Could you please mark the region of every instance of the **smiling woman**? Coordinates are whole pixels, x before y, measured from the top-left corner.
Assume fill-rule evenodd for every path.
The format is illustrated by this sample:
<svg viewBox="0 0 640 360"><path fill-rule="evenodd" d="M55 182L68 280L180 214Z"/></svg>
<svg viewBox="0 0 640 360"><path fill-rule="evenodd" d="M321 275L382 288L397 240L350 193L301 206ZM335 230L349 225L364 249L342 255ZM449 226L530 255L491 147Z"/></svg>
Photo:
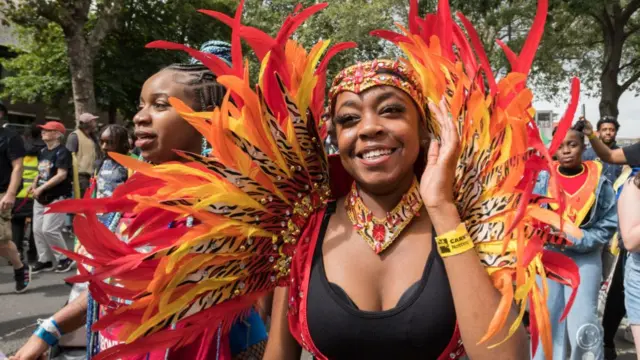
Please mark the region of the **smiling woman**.
<svg viewBox="0 0 640 360"><path fill-rule="evenodd" d="M420 149L420 112L411 97L400 89L390 86L379 86L359 94L351 92L340 93L336 98L334 120L338 147L343 165L352 177L370 191L385 193L391 190L388 186L395 188L409 189L415 175L412 170ZM425 136L427 131L421 131Z"/></svg>

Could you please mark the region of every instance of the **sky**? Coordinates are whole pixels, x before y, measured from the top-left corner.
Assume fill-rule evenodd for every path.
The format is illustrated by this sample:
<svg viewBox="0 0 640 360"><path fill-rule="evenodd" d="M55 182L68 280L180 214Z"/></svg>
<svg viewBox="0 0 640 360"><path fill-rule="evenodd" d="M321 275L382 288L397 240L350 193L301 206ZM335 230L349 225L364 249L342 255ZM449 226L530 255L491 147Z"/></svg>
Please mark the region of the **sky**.
<svg viewBox="0 0 640 360"><path fill-rule="evenodd" d="M619 115L618 119L621 126L618 135L619 138L631 138L635 139L640 138L640 97L634 97L634 93L627 91L622 95L618 105L619 109ZM589 98L582 94L581 99L576 118L582 114L582 104L586 104L586 118L590 120L595 125L599 117L599 112L598 108L599 98ZM562 116L566 108L566 104L556 104L543 101L534 101L534 107L538 110L552 110L558 114L558 121Z"/></svg>

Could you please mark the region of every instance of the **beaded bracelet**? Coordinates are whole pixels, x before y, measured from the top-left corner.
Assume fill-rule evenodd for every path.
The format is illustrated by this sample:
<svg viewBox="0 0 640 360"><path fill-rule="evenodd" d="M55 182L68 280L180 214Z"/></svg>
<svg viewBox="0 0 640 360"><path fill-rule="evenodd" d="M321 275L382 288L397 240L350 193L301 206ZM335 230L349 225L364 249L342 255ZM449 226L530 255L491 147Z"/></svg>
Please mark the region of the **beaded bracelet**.
<svg viewBox="0 0 640 360"><path fill-rule="evenodd" d="M450 231L440 236L436 237L437 250L441 257L447 257L463 253L474 248L473 242L468 232L464 223L460 223L455 230Z"/></svg>

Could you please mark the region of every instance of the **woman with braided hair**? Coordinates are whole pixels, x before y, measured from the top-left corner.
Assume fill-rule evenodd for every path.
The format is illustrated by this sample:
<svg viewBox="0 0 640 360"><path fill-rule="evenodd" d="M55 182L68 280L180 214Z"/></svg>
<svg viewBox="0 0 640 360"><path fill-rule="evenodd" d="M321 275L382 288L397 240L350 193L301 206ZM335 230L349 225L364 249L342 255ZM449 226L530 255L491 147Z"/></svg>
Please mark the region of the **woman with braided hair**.
<svg viewBox="0 0 640 360"><path fill-rule="evenodd" d="M198 153L206 152L207 146L201 135L188 123L184 121L168 101L169 96L181 99L195 108L204 111L211 110L221 102L225 93L224 87L216 82L216 78L209 69L199 64L172 64L149 78L143 85L139 101L139 112L133 117L137 139L135 144L141 151L141 157L148 162L159 164L182 160L173 149ZM122 355L117 357L125 359L242 359L250 357L260 358L266 342L266 331L258 314L254 311L235 325L229 335L221 336L220 329L213 328L205 334L201 334L189 345L176 350L169 348L150 352L141 356ZM36 359L59 340L60 335L73 331L86 323L89 330L98 321L104 309L92 300L93 293L89 291L82 294L44 322L24 346L10 359L17 360L27 360ZM106 327L97 332L88 331L87 351L90 358L119 343L115 336L120 329L116 327ZM112 213L107 217L100 217L102 223L115 233L122 241L127 242L127 227L135 221L136 213ZM116 150L114 146L127 141L126 132L121 133L115 128L110 128L103 144L107 149ZM193 220L185 220L167 223L169 230L190 227ZM86 263L79 273L87 274L88 268ZM112 304L116 304L125 300L113 298ZM79 232L86 228L75 224ZM122 137L121 141L112 141L117 137Z"/></svg>

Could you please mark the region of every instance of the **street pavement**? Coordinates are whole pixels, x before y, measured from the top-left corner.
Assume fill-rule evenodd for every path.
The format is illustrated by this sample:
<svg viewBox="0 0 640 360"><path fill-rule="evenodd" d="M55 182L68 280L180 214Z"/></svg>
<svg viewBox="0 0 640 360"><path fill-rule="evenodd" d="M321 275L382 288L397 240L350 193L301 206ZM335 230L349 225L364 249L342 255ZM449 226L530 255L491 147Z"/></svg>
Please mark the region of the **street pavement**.
<svg viewBox="0 0 640 360"><path fill-rule="evenodd" d="M13 277L13 269L9 266L5 265L0 267L0 350L6 355L13 354L22 346L35 330L37 319L45 319L64 305L69 295L70 287L63 282L65 278L74 275L73 271L62 274L51 272L44 272L33 275L32 282L27 292L20 294L14 294L15 283Z"/></svg>
<svg viewBox="0 0 640 360"><path fill-rule="evenodd" d="M69 295L70 287L64 283L64 279L74 274L74 272L59 274L51 272L46 272L33 275L33 279L28 292L21 294L14 294L13 270L3 263L0 267L0 351L7 355L14 354L27 340L35 330L37 319L47 318L64 305ZM623 333L622 329L618 332L617 343L619 355L617 360L635 360L636 356L632 344L623 339ZM308 354L303 354L302 360L312 359Z"/></svg>

